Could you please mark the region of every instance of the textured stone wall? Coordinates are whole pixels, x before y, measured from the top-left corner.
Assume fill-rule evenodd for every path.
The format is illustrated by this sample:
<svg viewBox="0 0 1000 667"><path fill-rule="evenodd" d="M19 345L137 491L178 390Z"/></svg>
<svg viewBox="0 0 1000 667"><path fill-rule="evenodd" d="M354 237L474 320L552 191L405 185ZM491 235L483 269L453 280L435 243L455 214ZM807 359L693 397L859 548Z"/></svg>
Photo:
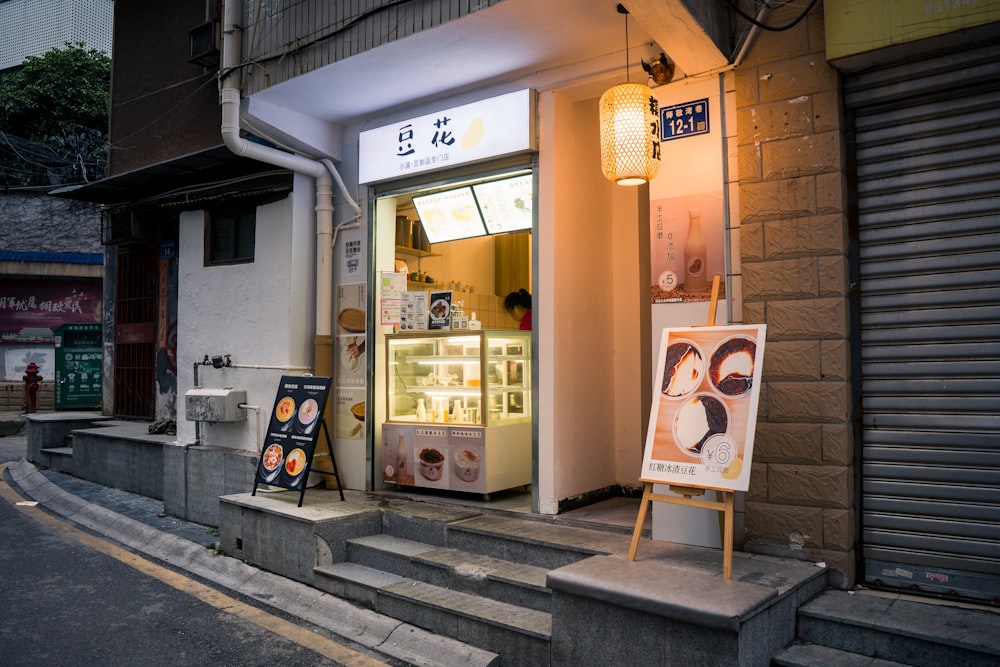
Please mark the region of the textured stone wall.
<svg viewBox="0 0 1000 667"><path fill-rule="evenodd" d="M799 25L782 32L762 31L736 74L741 256L744 322L768 324L764 374L750 490L746 498L746 535L748 544L801 552L830 564L854 579L856 513L851 411L846 192L838 74L826 61L822 7L820 3ZM784 25L801 9L797 4L768 16L770 25Z"/></svg>
<svg viewBox="0 0 1000 667"><path fill-rule="evenodd" d="M51 197L44 193L19 191L5 193L0 189L0 250L27 252L74 253L102 253L99 205Z"/></svg>

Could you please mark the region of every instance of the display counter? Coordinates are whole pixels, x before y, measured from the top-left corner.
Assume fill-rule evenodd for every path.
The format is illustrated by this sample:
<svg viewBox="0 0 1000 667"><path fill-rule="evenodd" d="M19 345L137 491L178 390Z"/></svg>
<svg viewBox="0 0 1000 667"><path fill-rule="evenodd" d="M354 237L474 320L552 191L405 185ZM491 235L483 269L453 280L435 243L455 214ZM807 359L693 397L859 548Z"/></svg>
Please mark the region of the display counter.
<svg viewBox="0 0 1000 667"><path fill-rule="evenodd" d="M531 385L530 332L493 330L475 331L458 330L387 335L386 391L387 419L382 428L382 480L406 486L418 486L484 494L531 483Z"/></svg>

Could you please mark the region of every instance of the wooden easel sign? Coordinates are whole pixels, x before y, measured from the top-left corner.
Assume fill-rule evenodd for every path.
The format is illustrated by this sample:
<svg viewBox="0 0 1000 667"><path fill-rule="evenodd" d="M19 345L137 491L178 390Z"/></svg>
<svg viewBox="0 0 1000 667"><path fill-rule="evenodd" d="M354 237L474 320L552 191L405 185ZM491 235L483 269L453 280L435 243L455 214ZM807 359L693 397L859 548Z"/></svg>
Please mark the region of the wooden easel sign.
<svg viewBox="0 0 1000 667"><path fill-rule="evenodd" d="M654 398L644 452L641 480L658 483L744 491L748 489L765 340L765 325L738 325L664 329L662 333L658 358Z"/></svg>
<svg viewBox="0 0 1000 667"><path fill-rule="evenodd" d="M748 490L765 342L765 325L736 325L663 329L656 369L655 388L640 477L646 486L639 515L643 520L649 501L670 502L723 511L726 515L723 542L729 546L726 552L726 577L730 577L731 561L733 492ZM672 490L685 496L680 498L651 493L653 483L670 485ZM717 490L717 502L692 498L704 494L705 490ZM629 557L634 560L639 525L638 521Z"/></svg>

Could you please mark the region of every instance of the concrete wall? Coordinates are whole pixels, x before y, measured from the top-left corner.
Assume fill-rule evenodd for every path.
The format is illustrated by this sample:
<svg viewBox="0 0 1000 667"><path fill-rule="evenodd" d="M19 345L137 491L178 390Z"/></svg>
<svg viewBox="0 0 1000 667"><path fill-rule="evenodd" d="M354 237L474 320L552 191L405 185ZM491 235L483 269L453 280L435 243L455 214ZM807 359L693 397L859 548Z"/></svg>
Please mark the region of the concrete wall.
<svg viewBox="0 0 1000 667"><path fill-rule="evenodd" d="M315 192L309 179L297 177L294 194L285 199L257 207L255 260L251 263L217 266L204 266L204 212L183 213L180 221L178 273L178 341L177 346L178 390L177 440L185 444L196 441L196 425L185 418L184 395L194 384L194 363L211 356L229 354L233 363L240 367L216 369L211 366L198 366L199 386L246 389L248 404L261 407L258 413L248 409L246 422L201 424L201 444L258 452L269 419L281 375L311 371L314 322L314 226L311 221ZM302 367L306 369L249 368L245 366Z"/></svg>
<svg viewBox="0 0 1000 667"><path fill-rule="evenodd" d="M113 52L128 56L113 58L110 142L116 148L108 154L108 175L116 175L176 157L220 145L221 114L216 83L217 70L189 63L189 30L206 22L207 3L203 0L160 0L140 3L119 2L114 5L115 25Z"/></svg>
<svg viewBox="0 0 1000 667"><path fill-rule="evenodd" d="M0 249L25 252L70 253L101 253L101 222L99 205L56 198L43 193L14 191L0 194ZM101 274L99 266L86 265L85 275L89 277ZM49 274L54 276L81 275L61 271Z"/></svg>
<svg viewBox="0 0 1000 667"><path fill-rule="evenodd" d="M768 324L768 340L752 477L746 505L746 535L751 542L769 543L825 560L853 578L855 557L855 483L850 366L851 350L848 292L848 246L843 131L837 72L826 63L822 6L817 6L803 22L781 33L762 31L744 63L736 71L740 188L740 258L742 271L744 322ZM770 22L791 18L778 11Z"/></svg>
<svg viewBox="0 0 1000 667"><path fill-rule="evenodd" d="M255 15L244 8L244 24L254 28L255 41L252 46L247 36L242 40L242 58L257 59L266 63L266 68L248 68L243 93L248 96L301 74L350 57L498 4L502 0L482 0L459 2L451 0L433 0L415 5L403 3L397 7L391 3L331 3L324 0L305 0L264 8ZM288 35L307 36L290 44ZM344 25L352 25L350 30L343 30Z"/></svg>

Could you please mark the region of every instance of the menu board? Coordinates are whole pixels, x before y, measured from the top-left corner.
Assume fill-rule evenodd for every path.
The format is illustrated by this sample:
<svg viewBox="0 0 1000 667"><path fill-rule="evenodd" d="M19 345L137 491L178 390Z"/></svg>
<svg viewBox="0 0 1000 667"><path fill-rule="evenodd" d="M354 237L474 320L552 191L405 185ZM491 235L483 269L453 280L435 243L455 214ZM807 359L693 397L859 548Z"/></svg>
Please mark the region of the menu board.
<svg viewBox="0 0 1000 667"><path fill-rule="evenodd" d="M742 325L664 329L661 340L654 395L640 479L649 482L743 491L748 490L765 340L765 325Z"/></svg>
<svg viewBox="0 0 1000 667"><path fill-rule="evenodd" d="M470 187L463 187L447 191L413 197L413 203L417 211L424 231L430 244L486 235L486 232L480 212Z"/></svg>
<svg viewBox="0 0 1000 667"><path fill-rule="evenodd" d="M493 234L532 229L533 174L525 174L517 177L480 183L473 186L474 192L482 213L488 233Z"/></svg>
<svg viewBox="0 0 1000 667"><path fill-rule="evenodd" d="M258 465L255 486L259 483L303 492L311 465L324 409L330 389L330 378L311 376L282 376L280 382L266 435L264 448Z"/></svg>
<svg viewBox="0 0 1000 667"><path fill-rule="evenodd" d="M446 330L451 328L452 291L448 290L447 291L431 292L429 296L430 305L429 308L429 330Z"/></svg>

